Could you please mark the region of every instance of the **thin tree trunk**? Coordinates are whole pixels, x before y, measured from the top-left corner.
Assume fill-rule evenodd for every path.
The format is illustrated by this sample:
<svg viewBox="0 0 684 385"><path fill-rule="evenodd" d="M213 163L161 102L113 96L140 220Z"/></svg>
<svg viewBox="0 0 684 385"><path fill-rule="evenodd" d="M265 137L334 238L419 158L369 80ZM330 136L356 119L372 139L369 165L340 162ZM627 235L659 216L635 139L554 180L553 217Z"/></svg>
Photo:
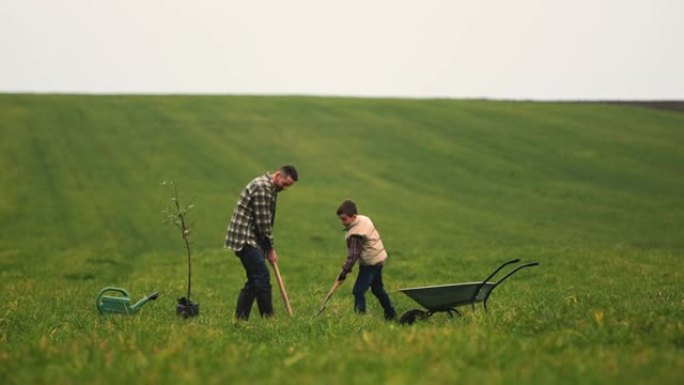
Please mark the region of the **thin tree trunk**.
<svg viewBox="0 0 684 385"><path fill-rule="evenodd" d="M187 238L188 235L184 219L184 216L181 211L180 206L178 199L177 189L174 184L174 193L175 203L179 220L180 218L182 236L184 240L187 253L188 261L188 287L187 296L188 302L190 302L191 292L191 251L189 242Z"/></svg>

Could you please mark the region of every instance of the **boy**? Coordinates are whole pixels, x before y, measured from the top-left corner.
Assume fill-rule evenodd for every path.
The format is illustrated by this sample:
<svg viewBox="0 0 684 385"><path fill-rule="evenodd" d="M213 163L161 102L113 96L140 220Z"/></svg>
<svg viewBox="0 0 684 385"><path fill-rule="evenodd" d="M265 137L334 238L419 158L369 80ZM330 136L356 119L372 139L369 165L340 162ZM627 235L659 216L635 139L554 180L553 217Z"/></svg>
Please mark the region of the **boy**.
<svg viewBox="0 0 684 385"><path fill-rule="evenodd" d="M385 320L393 320L397 314L391 304L390 299L383 286L382 277L382 271L387 255L379 234L369 217L358 215L356 204L350 200L346 200L338 207L337 214L344 228L346 241L348 249L348 256L337 279L341 283L351 271L355 262L359 259L359 272L353 290L353 294L355 298L355 311L360 314L365 314L366 310L365 294L369 287L384 309Z"/></svg>

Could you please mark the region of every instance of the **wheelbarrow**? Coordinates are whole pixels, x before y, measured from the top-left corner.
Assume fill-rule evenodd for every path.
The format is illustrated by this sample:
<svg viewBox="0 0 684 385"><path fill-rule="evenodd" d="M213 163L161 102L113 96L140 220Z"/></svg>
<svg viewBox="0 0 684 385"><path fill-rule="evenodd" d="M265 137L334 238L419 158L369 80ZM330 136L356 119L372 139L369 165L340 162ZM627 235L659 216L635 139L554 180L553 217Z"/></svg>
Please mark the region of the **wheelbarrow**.
<svg viewBox="0 0 684 385"><path fill-rule="evenodd" d="M400 317L399 323L405 325L413 324L418 320L426 319L438 312L447 312L451 317L455 313L461 315L456 308L461 306L470 305L475 309L475 304L481 302L486 312L487 302L493 290L505 280L521 269L539 265L538 261L521 264L498 280L493 282L489 281L506 266L520 262L520 259L513 259L502 264L483 281L409 288L398 290L412 299L427 310L413 309L406 312Z"/></svg>

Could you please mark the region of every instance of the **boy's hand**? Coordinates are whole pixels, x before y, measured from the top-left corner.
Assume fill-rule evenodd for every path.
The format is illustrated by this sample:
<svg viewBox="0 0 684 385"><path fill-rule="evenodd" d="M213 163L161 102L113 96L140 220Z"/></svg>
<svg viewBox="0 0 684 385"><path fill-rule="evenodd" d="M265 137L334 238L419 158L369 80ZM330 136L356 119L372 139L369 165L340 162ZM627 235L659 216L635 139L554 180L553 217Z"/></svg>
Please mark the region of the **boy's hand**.
<svg viewBox="0 0 684 385"><path fill-rule="evenodd" d="M277 263L278 261L277 254L275 250L276 249L272 249L268 252L267 257L268 261L272 264Z"/></svg>
<svg viewBox="0 0 684 385"><path fill-rule="evenodd" d="M337 278L337 281L341 282L345 280L346 278L346 274L342 273L341 272Z"/></svg>

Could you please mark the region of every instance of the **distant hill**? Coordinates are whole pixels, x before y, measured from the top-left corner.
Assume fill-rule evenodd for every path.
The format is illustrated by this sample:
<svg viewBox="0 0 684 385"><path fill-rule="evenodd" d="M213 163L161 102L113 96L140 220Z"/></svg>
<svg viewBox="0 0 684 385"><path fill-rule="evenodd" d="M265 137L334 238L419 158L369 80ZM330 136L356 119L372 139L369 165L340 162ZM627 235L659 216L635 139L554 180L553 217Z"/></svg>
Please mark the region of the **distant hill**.
<svg viewBox="0 0 684 385"><path fill-rule="evenodd" d="M168 199L159 182L173 177L183 192L196 199L198 221L197 248L219 247L238 192L249 179L286 162L299 166L302 181L282 198L281 235L309 248L319 227L335 228L334 209L343 198L357 198L360 208L374 214L399 244L412 244L411 234L426 232L434 234L414 247L445 248L457 245L479 247L493 242L501 245L572 244L577 242L624 243L648 247L683 248L684 239L671 228L682 217L684 185L684 114L636 107L630 104L505 102L473 101L234 96L136 96L0 95L1 154L0 247L27 252L64 250L76 247L101 253L114 252L135 255L168 246L172 239L161 223L160 211Z"/></svg>

